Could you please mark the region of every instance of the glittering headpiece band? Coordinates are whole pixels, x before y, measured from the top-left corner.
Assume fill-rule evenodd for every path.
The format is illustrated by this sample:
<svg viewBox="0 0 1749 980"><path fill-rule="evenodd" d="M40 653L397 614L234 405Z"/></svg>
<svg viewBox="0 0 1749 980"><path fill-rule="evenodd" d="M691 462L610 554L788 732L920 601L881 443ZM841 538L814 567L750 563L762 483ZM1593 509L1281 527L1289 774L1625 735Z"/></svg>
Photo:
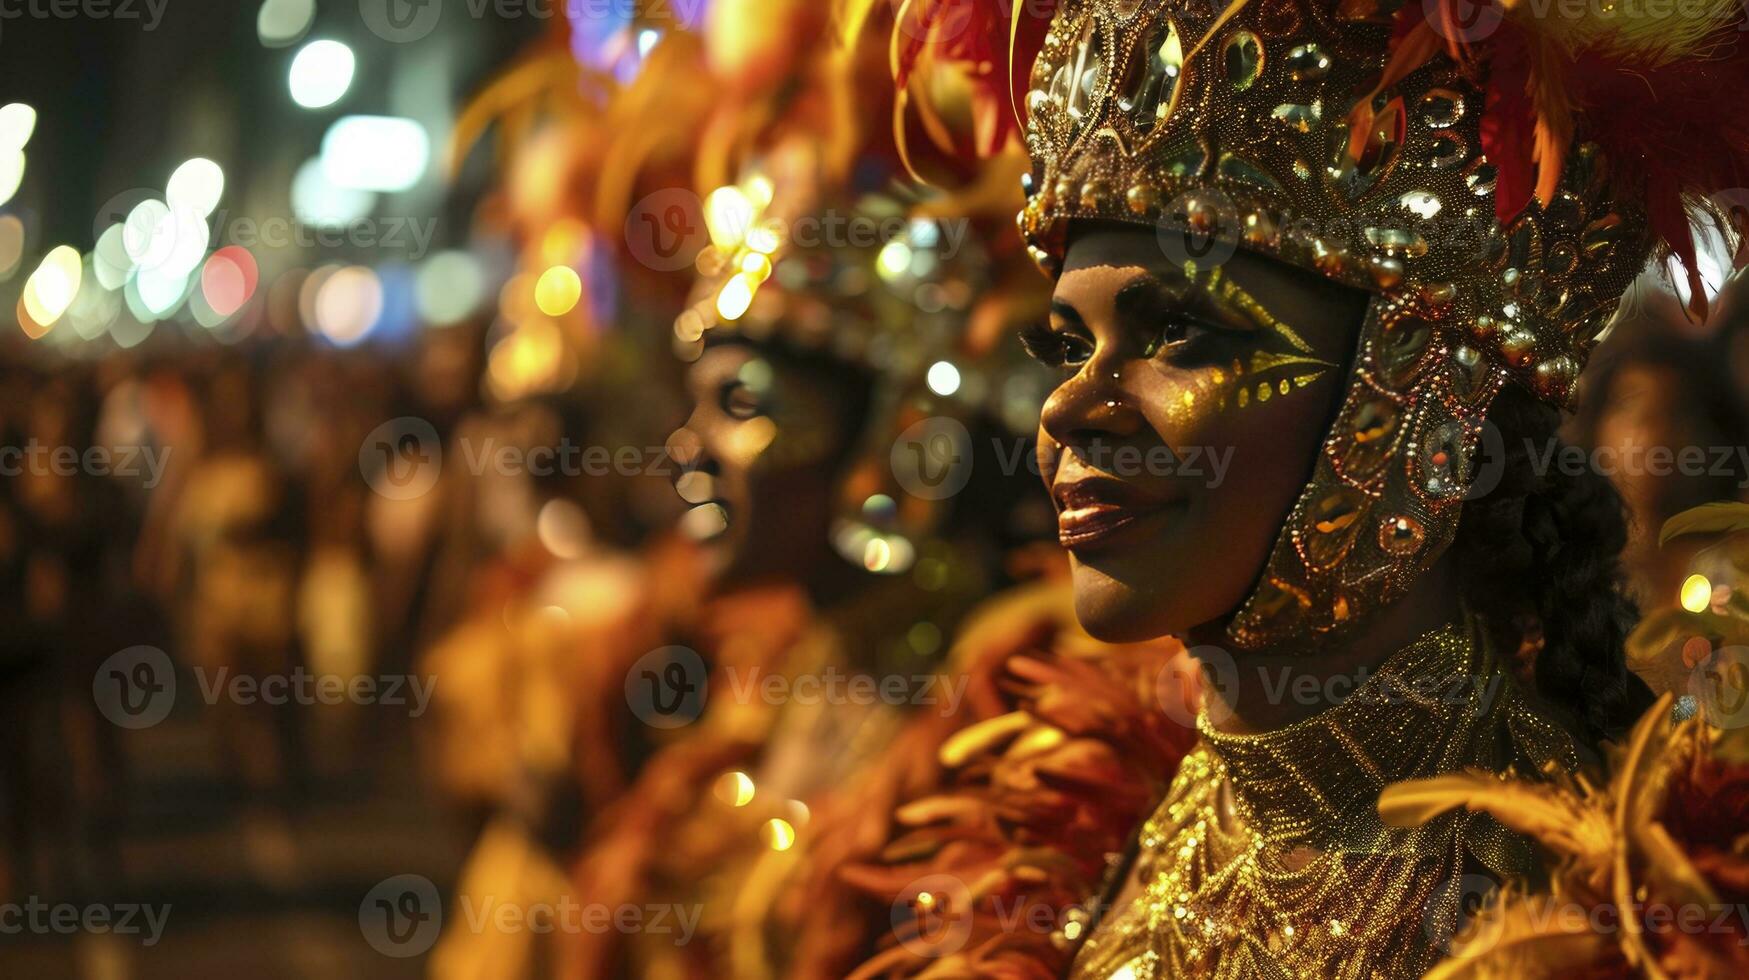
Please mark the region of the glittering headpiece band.
<svg viewBox="0 0 1749 980"><path fill-rule="evenodd" d="M1743 60L1707 59L1704 37L1740 13L1707 8L1714 20L1649 54L1590 25L1536 25L1495 18L1496 37L1478 54L1437 0L1394 8L1369 0L1239 0L1223 10L1203 0L1064 0L1043 41L1023 99L1033 168L1019 225L1037 261L1052 275L1060 268L1069 221L1092 218L1154 225L1168 254L1206 264L1242 246L1374 293L1357 349L1353 380L1308 486L1288 517L1260 584L1231 621L1230 636L1241 647L1331 632L1400 597L1453 539L1485 408L1503 384L1518 382L1556 405L1570 403L1580 368L1617 303L1660 240L1692 260L1679 196L1729 186L1749 146L1739 125L1723 138L1731 148L1701 172L1661 173L1618 124L1589 127L1573 105L1639 71L1662 71L1689 55L1741 95Z"/></svg>

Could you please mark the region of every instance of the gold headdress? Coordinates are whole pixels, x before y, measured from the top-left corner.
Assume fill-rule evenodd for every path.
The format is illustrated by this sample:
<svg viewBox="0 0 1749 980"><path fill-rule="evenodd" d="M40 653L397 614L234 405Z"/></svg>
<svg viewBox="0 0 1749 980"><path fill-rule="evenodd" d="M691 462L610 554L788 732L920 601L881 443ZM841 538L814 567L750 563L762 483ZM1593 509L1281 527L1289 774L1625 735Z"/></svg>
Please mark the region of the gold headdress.
<svg viewBox="0 0 1749 980"><path fill-rule="evenodd" d="M1069 221L1092 218L1152 224L1169 256L1205 269L1240 247L1281 259L1375 294L1359 339L1353 380L1309 484L1290 514L1261 582L1233 619L1228 633L1241 647L1336 630L1399 597L1453 540L1487 406L1503 384L1518 383L1557 405L1570 402L1581 366L1624 291L1660 244L1694 267L1684 203L1732 185L1749 160L1749 133L1740 122L1690 126L1706 110L1697 82L1740 96L1748 78L1729 33L1742 16L1733 4L1708 2L1686 19L1653 25L1651 9L1576 20L1483 2L1475 22L1459 21L1441 0L1391 7L1372 0L1238 0L1223 10L1203 0L1064 0L1041 44L1023 100L1033 167L1019 224L1035 259L1052 275L1060 267ZM1647 144L1648 131L1694 146Z"/></svg>

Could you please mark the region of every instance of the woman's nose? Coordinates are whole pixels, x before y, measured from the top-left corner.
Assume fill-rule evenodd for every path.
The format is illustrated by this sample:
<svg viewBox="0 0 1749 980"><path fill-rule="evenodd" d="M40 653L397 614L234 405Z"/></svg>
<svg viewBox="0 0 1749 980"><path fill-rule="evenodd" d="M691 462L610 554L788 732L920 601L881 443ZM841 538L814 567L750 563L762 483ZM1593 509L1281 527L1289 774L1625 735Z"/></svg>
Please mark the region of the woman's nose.
<svg viewBox="0 0 1749 980"><path fill-rule="evenodd" d="M1133 395L1127 391L1124 382L1124 363L1113 359L1096 357L1060 386L1046 399L1041 418L1043 427L1048 435L1066 447L1084 446L1100 439L1121 439L1134 435L1144 427L1145 420Z"/></svg>

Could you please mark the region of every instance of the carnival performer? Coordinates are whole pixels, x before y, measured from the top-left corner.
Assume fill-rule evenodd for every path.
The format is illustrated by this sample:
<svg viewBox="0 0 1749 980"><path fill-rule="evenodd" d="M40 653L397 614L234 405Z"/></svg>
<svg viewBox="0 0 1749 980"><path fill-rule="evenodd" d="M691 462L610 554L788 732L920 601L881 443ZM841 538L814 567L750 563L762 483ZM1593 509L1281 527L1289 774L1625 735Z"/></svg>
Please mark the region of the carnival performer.
<svg viewBox="0 0 1749 980"><path fill-rule="evenodd" d="M1621 935L1565 935L1601 975L1726 976L1742 971L1735 925L1714 943L1646 936L1642 888L1716 901L1740 894L1741 826L1740 758L1691 722L1672 736L1669 712L1625 666L1623 642L1636 614L1621 589L1622 501L1602 474L1540 467L1596 337L1650 256L1673 257L1697 316L1706 312L1690 220L1717 222L1737 242L1740 218L1705 200L1749 174L1749 129L1716 108L1749 89L1738 7L1717 2L1677 15L1482 4L1464 18L1455 5L1284 0L1064 0L1047 21L1026 5L912 3L893 37L900 91L919 64L956 61L992 103L1015 106L1033 162L1019 229L1056 290L1048 320L1026 334L1029 349L1063 373L1039 427L1041 467L1071 559L1077 616L1099 638L1184 637L1207 677L1196 742L1123 860L1048 945L1001 921L976 876L916 896L891 948L858 975L1326 977L1552 975L1561 932L1525 912L1614 901ZM1220 481L1123 462L1213 453L1230 460ZM1491 902L1494 943L1452 943L1479 891L1505 886ZM1733 803L1685 814L1681 803L1723 783ZM958 942L918 952L913 936L941 934L959 918ZM1604 790L1610 745L1631 749ZM943 809L934 824L946 836L958 815Z"/></svg>

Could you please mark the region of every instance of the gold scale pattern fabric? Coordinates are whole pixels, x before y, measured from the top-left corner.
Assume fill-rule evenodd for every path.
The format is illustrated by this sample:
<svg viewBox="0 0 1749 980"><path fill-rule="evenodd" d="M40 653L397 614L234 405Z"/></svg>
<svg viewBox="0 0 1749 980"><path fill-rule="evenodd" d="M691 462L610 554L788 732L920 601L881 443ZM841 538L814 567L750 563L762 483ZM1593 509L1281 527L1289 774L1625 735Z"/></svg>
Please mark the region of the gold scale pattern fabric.
<svg viewBox="0 0 1749 980"><path fill-rule="evenodd" d="M1450 813L1411 829L1386 827L1375 810L1380 791L1390 783L1473 767L1532 778L1552 768L1575 771L1578 757L1566 731L1535 711L1480 640L1472 624L1435 630L1391 657L1343 702L1288 728L1259 735L1223 735L1200 717L1201 741L1183 763L1163 803L1142 827L1136 868L1143 891L1126 906L1113 908L1079 951L1071 976L1078 978L1345 978L1418 976L1436 962L1460 921L1460 903L1478 882L1527 875L1538 865L1529 843L1483 814Z"/></svg>
<svg viewBox="0 0 1749 980"><path fill-rule="evenodd" d="M1367 0L1253 0L1216 28L1220 7L1206 0L1067 0L1056 15L1034 67L1027 96L1030 199L1018 222L1035 259L1051 274L1060 268L1068 223L1083 218L1152 224L1169 257L1205 268L1237 246L1280 259L1374 294L1358 339L1353 380L1306 489L1288 517L1263 578L1231 622L1228 637L1242 649L1333 634L1396 599L1451 544L1488 406L1503 384L1519 382L1553 403L1568 403L1584 357L1650 250L1642 214L1610 196L1607 161L1589 143L1574 147L1557 194L1502 225L1496 216L1497 172L1481 150L1486 83L1442 56L1372 98L1373 120L1358 153L1350 153L1349 109L1375 87L1388 56L1389 10Z"/></svg>

